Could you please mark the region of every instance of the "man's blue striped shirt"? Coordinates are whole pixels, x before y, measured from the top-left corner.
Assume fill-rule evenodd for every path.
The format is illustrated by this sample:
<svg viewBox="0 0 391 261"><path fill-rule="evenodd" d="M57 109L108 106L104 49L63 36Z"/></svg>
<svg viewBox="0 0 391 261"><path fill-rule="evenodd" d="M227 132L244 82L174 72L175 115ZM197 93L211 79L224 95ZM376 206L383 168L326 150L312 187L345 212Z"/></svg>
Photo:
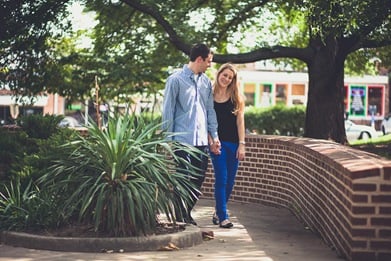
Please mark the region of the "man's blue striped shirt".
<svg viewBox="0 0 391 261"><path fill-rule="evenodd" d="M194 146L204 146L208 145L208 132L214 139L218 137L217 130L218 125L213 101L212 85L210 80L203 72L196 76L188 67L188 65L184 65L182 70L175 72L167 78L165 89L163 103L163 112L162 116L163 124L163 130L174 134L171 139Z"/></svg>

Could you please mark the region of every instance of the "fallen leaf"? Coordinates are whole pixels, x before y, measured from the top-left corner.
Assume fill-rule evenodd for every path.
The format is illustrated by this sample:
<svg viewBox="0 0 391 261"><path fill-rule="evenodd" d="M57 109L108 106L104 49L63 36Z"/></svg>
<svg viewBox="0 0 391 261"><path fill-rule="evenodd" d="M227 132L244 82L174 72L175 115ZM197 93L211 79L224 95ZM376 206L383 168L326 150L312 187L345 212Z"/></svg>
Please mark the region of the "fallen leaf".
<svg viewBox="0 0 391 261"><path fill-rule="evenodd" d="M171 243L170 243L166 246L164 246L159 249L159 251L168 251L179 250L179 249L175 244Z"/></svg>

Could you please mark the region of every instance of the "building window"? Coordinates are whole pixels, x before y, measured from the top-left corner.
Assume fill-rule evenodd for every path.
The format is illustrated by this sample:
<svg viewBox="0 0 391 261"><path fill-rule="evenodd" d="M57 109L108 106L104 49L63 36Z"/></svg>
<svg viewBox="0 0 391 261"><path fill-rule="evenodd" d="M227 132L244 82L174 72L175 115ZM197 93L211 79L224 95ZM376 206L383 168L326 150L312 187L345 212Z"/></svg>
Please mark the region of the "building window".
<svg viewBox="0 0 391 261"><path fill-rule="evenodd" d="M14 123L10 115L10 107L8 106L0 106L0 125L4 125Z"/></svg>
<svg viewBox="0 0 391 261"><path fill-rule="evenodd" d="M287 85L285 84L276 84L276 105L281 105L279 104L286 105L287 103Z"/></svg>
<svg viewBox="0 0 391 261"><path fill-rule="evenodd" d="M353 116L364 116L366 112L366 87L364 86L351 86L350 91L350 102L351 100L350 109L350 115Z"/></svg>
<svg viewBox="0 0 391 261"><path fill-rule="evenodd" d="M367 114L372 117L372 111L374 116L384 116L383 108L384 108L383 104L384 90L384 86L368 86L368 105Z"/></svg>
<svg viewBox="0 0 391 261"><path fill-rule="evenodd" d="M259 105L260 103L260 107L268 107L272 105L272 94L271 96L272 90L272 84L262 84L261 87L261 91L260 100Z"/></svg>
<svg viewBox="0 0 391 261"><path fill-rule="evenodd" d="M255 84L253 83L245 83L244 85L244 89L245 101L245 105L248 106L253 106L255 105L254 101L255 91Z"/></svg>
<svg viewBox="0 0 391 261"><path fill-rule="evenodd" d="M303 84L292 84L292 95L303 96L305 96L305 85Z"/></svg>
<svg viewBox="0 0 391 261"><path fill-rule="evenodd" d="M303 105L305 102L306 98L305 89L305 85L303 84L292 84L291 88L292 104L295 105Z"/></svg>

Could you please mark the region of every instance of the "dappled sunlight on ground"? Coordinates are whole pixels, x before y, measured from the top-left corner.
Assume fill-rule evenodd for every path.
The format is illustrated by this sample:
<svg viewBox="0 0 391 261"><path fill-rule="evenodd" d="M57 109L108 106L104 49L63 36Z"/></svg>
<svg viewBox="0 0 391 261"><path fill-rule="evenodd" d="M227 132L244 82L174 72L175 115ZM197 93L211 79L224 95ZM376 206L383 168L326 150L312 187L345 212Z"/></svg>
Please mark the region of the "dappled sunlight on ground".
<svg viewBox="0 0 391 261"><path fill-rule="evenodd" d="M209 199L201 199L191 214L202 231L214 232L214 239L206 240L201 244L187 248L169 251L151 251L120 253L116 252L110 253L77 253L35 250L0 245L0 261L30 261L34 260L47 261L51 260L66 261L75 261L94 260L98 261L109 260L113 261L162 260L191 261L195 260L210 261L300 261L306 260L311 261L342 261L320 238L304 228L287 209L280 209L254 204L246 204L234 202L229 204L229 210L234 227L230 229L220 228L212 223L213 207L214 201Z"/></svg>

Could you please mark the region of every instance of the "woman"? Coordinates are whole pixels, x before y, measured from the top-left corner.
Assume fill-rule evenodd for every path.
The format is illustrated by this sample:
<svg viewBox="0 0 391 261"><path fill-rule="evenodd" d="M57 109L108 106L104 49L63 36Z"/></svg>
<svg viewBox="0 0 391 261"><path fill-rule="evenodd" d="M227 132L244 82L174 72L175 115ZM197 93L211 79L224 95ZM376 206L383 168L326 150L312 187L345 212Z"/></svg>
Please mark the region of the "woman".
<svg viewBox="0 0 391 261"><path fill-rule="evenodd" d="M218 126L218 131L221 147L219 152L212 149L211 158L213 166L215 179L214 189L215 203L216 211L213 216L213 223L223 228L231 228L233 225L229 219L227 211L227 204L235 182L235 178L239 165L239 161L243 160L245 155L245 147L244 100L239 90L236 68L231 64L227 63L222 65L218 71L213 85L214 107L217 116ZM209 143L213 148L213 140L209 136Z"/></svg>

